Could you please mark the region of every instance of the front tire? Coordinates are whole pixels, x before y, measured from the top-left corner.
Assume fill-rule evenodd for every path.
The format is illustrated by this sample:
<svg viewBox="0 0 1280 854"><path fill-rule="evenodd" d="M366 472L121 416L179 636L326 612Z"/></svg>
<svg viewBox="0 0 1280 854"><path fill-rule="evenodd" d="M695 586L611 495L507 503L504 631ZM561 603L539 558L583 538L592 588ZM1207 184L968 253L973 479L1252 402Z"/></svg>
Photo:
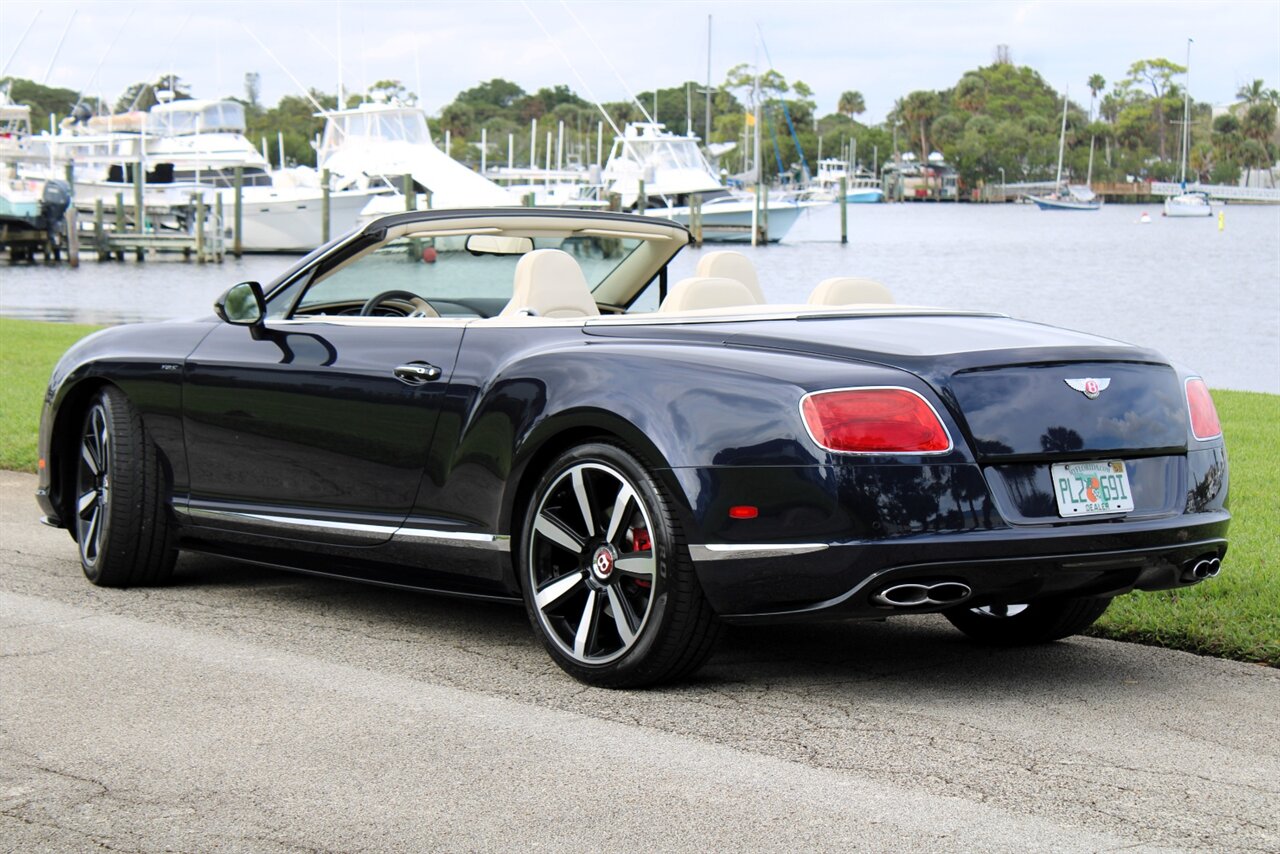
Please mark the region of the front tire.
<svg viewBox="0 0 1280 854"><path fill-rule="evenodd" d="M677 680L693 673L709 657L720 627L698 584L683 537L664 488L633 454L615 445L593 442L560 455L540 480L526 509L519 558L524 601L535 631L555 662L578 680L601 687L639 687Z"/></svg>
<svg viewBox="0 0 1280 854"><path fill-rule="evenodd" d="M955 627L971 638L981 643L999 646L1014 646L1040 644L1058 640L1080 633L1090 626L1106 611L1112 597L1068 597L1029 603L1024 605L997 605L975 608L954 609L943 614Z"/></svg>
<svg viewBox="0 0 1280 854"><path fill-rule="evenodd" d="M108 386L95 396L87 409L77 449L74 501L74 530L84 573L90 582L98 586L124 587L162 584L170 577L176 558L172 527L165 502L164 471L156 447L145 432L140 415L120 389Z"/></svg>

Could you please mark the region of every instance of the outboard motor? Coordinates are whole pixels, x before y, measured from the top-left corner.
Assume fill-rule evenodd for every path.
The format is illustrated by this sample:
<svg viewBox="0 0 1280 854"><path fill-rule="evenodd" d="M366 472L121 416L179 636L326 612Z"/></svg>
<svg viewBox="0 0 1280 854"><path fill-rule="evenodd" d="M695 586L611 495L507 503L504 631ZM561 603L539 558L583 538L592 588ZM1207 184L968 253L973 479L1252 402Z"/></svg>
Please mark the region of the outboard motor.
<svg viewBox="0 0 1280 854"><path fill-rule="evenodd" d="M60 256L58 232L62 229L66 214L72 201L71 187L67 182L60 180L49 180L45 184L42 194L40 222L45 231L49 245L53 247L54 259L57 260Z"/></svg>

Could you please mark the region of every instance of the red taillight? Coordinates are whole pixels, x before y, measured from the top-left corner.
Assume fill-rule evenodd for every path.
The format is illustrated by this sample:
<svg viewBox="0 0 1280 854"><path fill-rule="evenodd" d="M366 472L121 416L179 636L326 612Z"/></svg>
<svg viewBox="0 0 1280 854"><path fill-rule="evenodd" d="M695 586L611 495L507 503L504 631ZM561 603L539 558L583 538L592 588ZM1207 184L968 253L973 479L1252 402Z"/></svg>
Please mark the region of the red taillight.
<svg viewBox="0 0 1280 854"><path fill-rule="evenodd" d="M1222 433L1219 419L1207 385L1202 378L1192 378L1187 380L1185 388L1193 435L1198 440L1207 440L1219 437Z"/></svg>
<svg viewBox="0 0 1280 854"><path fill-rule="evenodd" d="M729 508L728 514L730 518L737 519L752 519L757 518L759 514L758 507L751 505L737 505Z"/></svg>
<svg viewBox="0 0 1280 854"><path fill-rule="evenodd" d="M805 423L814 441L828 450L857 453L942 453L950 450L952 445L949 435L931 405L920 394L905 388L865 388L810 393L802 401L801 408Z"/></svg>

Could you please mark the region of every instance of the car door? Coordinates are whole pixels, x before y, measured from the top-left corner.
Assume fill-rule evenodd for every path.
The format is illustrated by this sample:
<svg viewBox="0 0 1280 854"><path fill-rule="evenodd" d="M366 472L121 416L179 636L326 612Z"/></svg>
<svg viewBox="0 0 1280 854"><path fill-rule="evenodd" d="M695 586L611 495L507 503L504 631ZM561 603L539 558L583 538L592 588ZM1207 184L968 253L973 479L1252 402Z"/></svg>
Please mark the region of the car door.
<svg viewBox="0 0 1280 854"><path fill-rule="evenodd" d="M226 324L213 331L187 359L183 409L191 488L188 509L195 524L261 531L326 542L375 542L388 539L412 507L464 327L457 323L426 328L357 326L334 323L270 321L260 331Z"/></svg>
<svg viewBox="0 0 1280 854"><path fill-rule="evenodd" d="M360 316L361 307L388 291L387 258L358 260L335 274L312 271L282 293L290 307L273 306L264 323L253 326L221 324L186 359L182 411L191 482L185 507L193 524L325 543L371 544L387 540L410 512L423 473L433 433L467 320L463 318L405 317L415 306L400 298L377 304L371 316ZM397 280L399 294L411 287L412 268Z"/></svg>

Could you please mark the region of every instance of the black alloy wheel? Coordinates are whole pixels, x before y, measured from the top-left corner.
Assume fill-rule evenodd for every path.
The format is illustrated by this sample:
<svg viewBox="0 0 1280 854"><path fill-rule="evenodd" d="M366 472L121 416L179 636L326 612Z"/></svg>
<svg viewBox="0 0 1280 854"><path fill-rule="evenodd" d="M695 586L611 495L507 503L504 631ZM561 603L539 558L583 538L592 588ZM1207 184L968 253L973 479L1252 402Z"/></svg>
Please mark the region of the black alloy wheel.
<svg viewBox="0 0 1280 854"><path fill-rule="evenodd" d="M709 657L719 626L704 598L664 488L633 454L615 445L599 443L581 446L560 456L539 482L525 514L520 556L522 586L532 625L554 660L576 679L604 687L639 687L681 678L695 671Z"/></svg>
<svg viewBox="0 0 1280 854"><path fill-rule="evenodd" d="M85 414L78 445L74 483L74 531L84 573L91 582L99 586L122 587L164 583L170 575L177 555L166 502L164 469L154 444L145 433L141 417L120 389L107 386L94 397Z"/></svg>

